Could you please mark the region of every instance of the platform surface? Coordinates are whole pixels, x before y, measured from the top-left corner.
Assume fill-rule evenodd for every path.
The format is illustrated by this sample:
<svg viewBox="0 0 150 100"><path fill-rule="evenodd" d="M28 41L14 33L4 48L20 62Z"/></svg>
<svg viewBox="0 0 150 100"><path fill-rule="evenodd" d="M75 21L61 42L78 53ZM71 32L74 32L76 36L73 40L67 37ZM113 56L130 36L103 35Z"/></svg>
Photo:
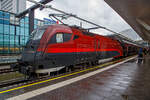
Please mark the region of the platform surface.
<svg viewBox="0 0 150 100"><path fill-rule="evenodd" d="M42 99L46 100L50 99L48 100L150 100L150 57L147 57L145 62L142 64L136 64L136 60L132 60L128 62L118 66L114 68L91 77L64 87L55 90L32 98L29 100L42 100Z"/></svg>
<svg viewBox="0 0 150 100"><path fill-rule="evenodd" d="M97 74L90 77L84 79L56 89L33 97L27 100L150 100L150 56L147 56L143 64L138 64L136 63L136 59L134 59L122 64L103 72ZM25 89L24 90L22 89L18 94L24 93ZM16 96L16 92L15 92L10 93L10 94ZM9 95L9 92L4 94L3 95L4 96ZM0 97L2 97L2 93L1 95ZM33 86L32 89L34 90ZM29 88L28 91L30 90Z"/></svg>

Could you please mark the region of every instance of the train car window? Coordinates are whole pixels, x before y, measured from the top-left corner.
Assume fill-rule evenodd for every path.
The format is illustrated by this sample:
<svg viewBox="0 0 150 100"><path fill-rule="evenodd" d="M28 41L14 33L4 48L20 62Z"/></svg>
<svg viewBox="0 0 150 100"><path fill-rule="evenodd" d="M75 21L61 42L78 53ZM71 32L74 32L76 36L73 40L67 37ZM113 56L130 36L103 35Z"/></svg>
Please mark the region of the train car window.
<svg viewBox="0 0 150 100"><path fill-rule="evenodd" d="M70 40L72 35L71 33L64 33L63 35L63 39L64 41L62 42L66 42Z"/></svg>
<svg viewBox="0 0 150 100"><path fill-rule="evenodd" d="M63 43L63 33L57 33L56 36L56 43Z"/></svg>

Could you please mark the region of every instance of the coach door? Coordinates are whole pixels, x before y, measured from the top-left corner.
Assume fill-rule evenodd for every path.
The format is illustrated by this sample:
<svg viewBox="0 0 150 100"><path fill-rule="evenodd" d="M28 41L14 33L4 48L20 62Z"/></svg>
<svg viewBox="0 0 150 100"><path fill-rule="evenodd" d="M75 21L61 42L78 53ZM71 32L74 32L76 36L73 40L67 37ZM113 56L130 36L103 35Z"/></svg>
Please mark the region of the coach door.
<svg viewBox="0 0 150 100"><path fill-rule="evenodd" d="M100 40L96 39L96 47L95 45L96 55L99 59L100 58L100 54L101 56L100 51Z"/></svg>
<svg viewBox="0 0 150 100"><path fill-rule="evenodd" d="M97 56L97 39L95 39L94 42L95 53Z"/></svg>
<svg viewBox="0 0 150 100"><path fill-rule="evenodd" d="M98 40L97 49L97 55L99 59L100 56L100 40Z"/></svg>

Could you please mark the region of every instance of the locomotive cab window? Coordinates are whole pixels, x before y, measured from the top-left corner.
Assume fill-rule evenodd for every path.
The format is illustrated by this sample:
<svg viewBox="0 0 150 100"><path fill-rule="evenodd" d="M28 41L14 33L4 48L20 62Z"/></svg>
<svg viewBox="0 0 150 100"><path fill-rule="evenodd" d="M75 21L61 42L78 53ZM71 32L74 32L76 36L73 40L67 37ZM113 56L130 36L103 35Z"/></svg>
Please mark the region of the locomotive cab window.
<svg viewBox="0 0 150 100"><path fill-rule="evenodd" d="M46 29L40 29L38 30L34 30L31 34L30 38L34 40L36 40L41 39L43 34L44 34L45 30Z"/></svg>
<svg viewBox="0 0 150 100"><path fill-rule="evenodd" d="M52 35L52 38L51 38L49 43L52 43L50 44L55 43L59 43L68 42L71 38L72 34L70 33L56 33L53 37Z"/></svg>

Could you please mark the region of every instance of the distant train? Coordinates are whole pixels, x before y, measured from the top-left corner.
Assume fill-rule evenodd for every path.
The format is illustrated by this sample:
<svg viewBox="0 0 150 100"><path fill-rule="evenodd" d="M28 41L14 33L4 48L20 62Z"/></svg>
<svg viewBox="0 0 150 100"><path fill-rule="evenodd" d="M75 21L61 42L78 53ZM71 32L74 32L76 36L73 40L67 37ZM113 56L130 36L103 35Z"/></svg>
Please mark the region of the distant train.
<svg viewBox="0 0 150 100"><path fill-rule="evenodd" d="M121 42L114 38L108 37L103 36L92 33L78 27L73 26L61 25L46 25L36 29L33 31L29 40L26 45L22 54L22 58L18 61L18 64L10 66L14 69L19 69L19 72L28 75L32 75L37 73L52 72L56 70L62 70L60 69L64 68L68 69L71 68L75 65L83 63L96 63L101 59L112 58L116 58L126 56L127 53L133 54L137 53L138 46L132 44Z"/></svg>
<svg viewBox="0 0 150 100"><path fill-rule="evenodd" d="M141 46L141 45L130 39L129 39L126 37L120 34L113 34L108 36L106 37L108 37L118 41L122 47L123 49L123 55L124 57L127 56L133 55L138 53L140 47L141 48L145 48Z"/></svg>

